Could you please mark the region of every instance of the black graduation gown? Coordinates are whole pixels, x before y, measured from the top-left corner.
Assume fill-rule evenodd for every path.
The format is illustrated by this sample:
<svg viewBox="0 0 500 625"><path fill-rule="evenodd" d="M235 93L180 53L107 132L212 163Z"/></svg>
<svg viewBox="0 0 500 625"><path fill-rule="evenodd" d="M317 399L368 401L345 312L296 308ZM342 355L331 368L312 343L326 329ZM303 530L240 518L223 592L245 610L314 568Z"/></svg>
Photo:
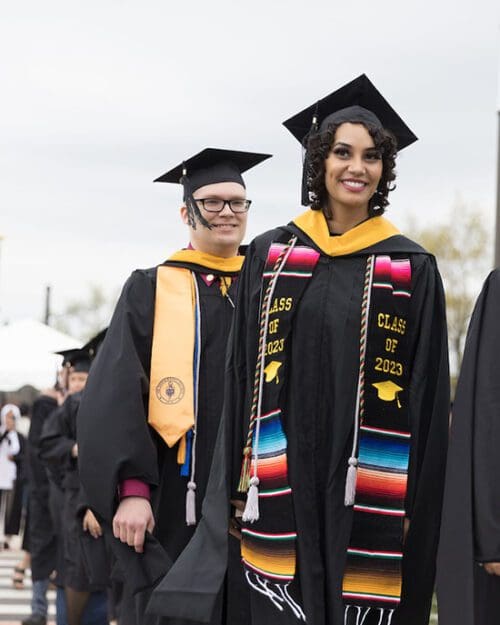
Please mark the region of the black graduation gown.
<svg viewBox="0 0 500 625"><path fill-rule="evenodd" d="M405 237L398 235L349 256L332 257L322 254L295 313L287 362L288 378L281 398L288 444L288 468L298 535L298 564L303 608L310 625L343 625L344 609L340 592L352 521L352 509L343 505L346 466L352 442L354 408L359 360L360 311L367 254L409 254L412 266L412 295L409 327L413 327L411 376L409 397L412 440L406 508L411 524L404 549L402 602L392 622L407 625L427 625L432 597L446 455L449 394L447 339L443 290L434 258ZM222 437L231 447L226 453L221 439L203 512L204 517L192 542L153 595L152 605L168 614L203 619L210 613L217 588L216 575L209 580L196 573L196 562L203 560L215 571L223 571L223 534L216 529L224 523L224 453L230 457L231 497L243 498L236 490L246 437L257 350L259 308L262 272L271 241L287 242L292 232L299 237L298 244L318 246L293 224L260 236L250 245L240 279L239 295L228 359ZM259 618L258 625L297 622L293 615L278 612L266 598L261 598L269 605L268 619ZM377 624L379 614L376 610L373 615Z"/></svg>
<svg viewBox="0 0 500 625"><path fill-rule="evenodd" d="M437 584L439 619L440 625L496 625L500 620L500 578L488 575L477 563L484 562L500 562L500 387L498 371L498 355L500 351L500 270L496 269L487 278L477 302L470 322L459 380L453 405L440 545L439 551Z"/></svg>
<svg viewBox="0 0 500 625"><path fill-rule="evenodd" d="M112 520L117 504L117 486L126 478L140 479L151 486L151 502L156 524L152 536L148 532L143 555L114 538L110 538L122 577L130 591L149 590L162 577L184 548L193 534L195 528L185 525L185 503L188 478L181 476L177 458L177 445L170 449L147 421L150 369L157 269L135 270L125 284L103 344L93 364L87 384L78 417L78 434L80 473L91 507L102 518L109 538ZM189 268L197 274L201 315L201 352L196 454L196 515L200 516L222 409L225 353L233 312L230 300L222 295L217 282L208 286L199 274L215 274L214 270L196 265L168 261L167 264ZM138 612L142 613L148 592L137 598ZM233 279L228 293L233 302L236 297L236 283ZM214 615L213 623L220 623L222 606L219 600L219 608Z"/></svg>
<svg viewBox="0 0 500 625"><path fill-rule="evenodd" d="M42 395L35 400L32 410L30 427L28 435L27 469L29 488L29 498L28 502L29 512L27 530L30 548L32 577L34 581L46 579L56 568L56 561L57 539L54 528L49 503L50 487L46 469L39 457L40 449L40 440L44 423L49 416L57 407L57 403L55 399L46 395Z"/></svg>
<svg viewBox="0 0 500 625"><path fill-rule="evenodd" d="M82 506L82 493L78 471L78 460L72 456L71 451L77 440L76 419L82 393L76 393L68 396L63 404L47 421L44 426L40 443L41 457L51 471L61 476L61 487L63 492L61 518L60 540L62 541L63 573L58 569L58 582L79 591L101 591L106 584L96 583L89 579L87 559L96 559L101 563L106 561L104 539L92 539L92 554L83 554L81 537L82 533L80 510Z"/></svg>

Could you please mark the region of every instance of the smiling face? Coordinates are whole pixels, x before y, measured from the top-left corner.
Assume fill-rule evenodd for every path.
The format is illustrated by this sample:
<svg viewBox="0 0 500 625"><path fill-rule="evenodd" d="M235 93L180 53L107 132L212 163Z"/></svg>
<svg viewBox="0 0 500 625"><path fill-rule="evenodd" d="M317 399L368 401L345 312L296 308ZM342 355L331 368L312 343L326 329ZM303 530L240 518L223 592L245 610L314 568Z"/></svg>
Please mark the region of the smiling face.
<svg viewBox="0 0 500 625"><path fill-rule="evenodd" d="M383 166L381 156L365 126L358 123L343 123L337 128L329 155L325 161L325 185L328 196L328 207L334 216L346 211L355 212L357 217L361 219L368 217L368 203L376 190L382 175Z"/></svg>
<svg viewBox="0 0 500 625"><path fill-rule="evenodd" d="M220 213L214 213L204 210L200 202L199 206L201 214L210 225L211 230L197 223L196 229L189 227L191 243L194 249L216 256L228 258L237 255L239 247L245 235L248 213L233 213L227 204ZM246 192L243 186L234 182L224 182L202 186L193 193L193 199L246 200ZM188 211L184 205L181 209L181 217L185 224L188 224Z"/></svg>

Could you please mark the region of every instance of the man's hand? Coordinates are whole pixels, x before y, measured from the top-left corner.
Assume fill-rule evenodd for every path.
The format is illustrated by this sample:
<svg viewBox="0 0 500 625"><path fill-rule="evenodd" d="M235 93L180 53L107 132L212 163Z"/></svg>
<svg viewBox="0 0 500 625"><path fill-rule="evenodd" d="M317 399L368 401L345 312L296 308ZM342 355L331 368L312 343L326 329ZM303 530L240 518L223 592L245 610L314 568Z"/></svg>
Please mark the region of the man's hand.
<svg viewBox="0 0 500 625"><path fill-rule="evenodd" d="M144 497L125 497L120 503L113 519L113 532L114 536L135 549L136 553L142 553L146 531L152 532L155 524L152 509L149 500Z"/></svg>
<svg viewBox="0 0 500 625"><path fill-rule="evenodd" d="M92 537L96 539L102 536L102 530L100 525L93 513L89 508L84 515L82 526L84 531L88 531L92 536Z"/></svg>
<svg viewBox="0 0 500 625"><path fill-rule="evenodd" d="M485 570L488 574L493 575L500 576L500 562L489 562L483 564Z"/></svg>

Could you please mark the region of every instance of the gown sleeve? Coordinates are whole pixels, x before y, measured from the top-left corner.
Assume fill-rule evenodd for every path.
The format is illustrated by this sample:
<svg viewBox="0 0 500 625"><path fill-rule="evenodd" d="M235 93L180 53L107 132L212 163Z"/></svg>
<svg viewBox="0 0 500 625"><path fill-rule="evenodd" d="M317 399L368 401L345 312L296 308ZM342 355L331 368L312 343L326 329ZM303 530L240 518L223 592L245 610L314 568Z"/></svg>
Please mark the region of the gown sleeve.
<svg viewBox="0 0 500 625"><path fill-rule="evenodd" d="M243 418L246 395L246 368L252 350L246 339L253 331L251 319L254 303L258 306L263 262L255 252L255 242L248 247L244 265L238 281L238 298L231 333L228 342L226 366L224 406L200 521L192 538L170 570L154 591L148 606L148 612L174 618L178 618L209 623L226 572L228 552L228 523L230 512L229 500L235 471L239 472L242 446L238 443L243 439L244 426ZM245 497L237 493L238 498Z"/></svg>
<svg viewBox="0 0 500 625"><path fill-rule="evenodd" d="M105 538L117 561L112 575L126 582L130 590L134 593L152 586L165 574L171 563L167 553L153 534L146 531L144 553L139 553L113 536L112 521L118 502L118 485L124 480L133 478L155 487L158 483L158 465L157 450L147 419L149 379L155 298L155 272L138 270L133 273L124 286L104 341L93 363L77 416L77 424L80 476L87 505L96 513L102 525Z"/></svg>
<svg viewBox="0 0 500 625"><path fill-rule="evenodd" d="M128 478L136 478L154 486L158 483L157 452L147 421L147 411L149 388L149 374L154 311L154 282L146 272L136 270L127 281L117 305L105 339L93 364L82 399L77 419L80 477L92 509L106 521L111 522L117 502L117 487L120 482Z"/></svg>
<svg viewBox="0 0 500 625"><path fill-rule="evenodd" d="M73 399L70 395L61 406L57 409L48 417L43 426L39 444L40 454L40 458L53 475L57 474L66 469L72 460L71 451L76 442L75 437L71 435L68 426Z"/></svg>
<svg viewBox="0 0 500 625"><path fill-rule="evenodd" d="M500 349L500 272L496 269L487 278L477 301L470 321L461 369L453 406L438 564L437 588L440 623L471 625L478 622L478 613L484 610L492 615L498 613L498 586L493 578L483 573L474 562L500 561L500 487L497 477L500 471L498 451L500 443L500 385L497 366L497 355Z"/></svg>
<svg viewBox="0 0 500 625"><path fill-rule="evenodd" d="M435 575L435 564L439 533L445 474L450 403L448 350L444 292L440 276L433 257L425 256L416 270L412 298L414 303L411 309L410 321L417 329L414 347L409 397L410 424L412 439L408 477L408 486L406 504L406 515L411 521L404 549L402 602L400 613L401 622L424 622L429 613Z"/></svg>
<svg viewBox="0 0 500 625"><path fill-rule="evenodd" d="M475 375L474 403L472 443L473 466L472 470L474 537L475 560L479 562L500 562L500 377L498 373L498 355L500 351L500 271L494 271L489 277L483 289L481 310L474 314L480 314L480 318L476 320L477 361Z"/></svg>

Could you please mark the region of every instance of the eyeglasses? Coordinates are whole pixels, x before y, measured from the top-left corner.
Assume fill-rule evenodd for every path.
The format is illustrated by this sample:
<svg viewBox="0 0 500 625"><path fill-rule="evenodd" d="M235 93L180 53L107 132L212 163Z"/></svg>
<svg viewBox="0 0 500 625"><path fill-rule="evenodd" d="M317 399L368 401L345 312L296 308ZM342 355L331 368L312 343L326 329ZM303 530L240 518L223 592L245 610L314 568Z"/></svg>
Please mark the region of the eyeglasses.
<svg viewBox="0 0 500 625"><path fill-rule="evenodd" d="M195 198L196 203L200 203L206 212L218 213L222 212L226 204L227 204L233 213L243 213L248 211L251 204L251 200L241 199L226 200L213 198L205 198L201 199Z"/></svg>

